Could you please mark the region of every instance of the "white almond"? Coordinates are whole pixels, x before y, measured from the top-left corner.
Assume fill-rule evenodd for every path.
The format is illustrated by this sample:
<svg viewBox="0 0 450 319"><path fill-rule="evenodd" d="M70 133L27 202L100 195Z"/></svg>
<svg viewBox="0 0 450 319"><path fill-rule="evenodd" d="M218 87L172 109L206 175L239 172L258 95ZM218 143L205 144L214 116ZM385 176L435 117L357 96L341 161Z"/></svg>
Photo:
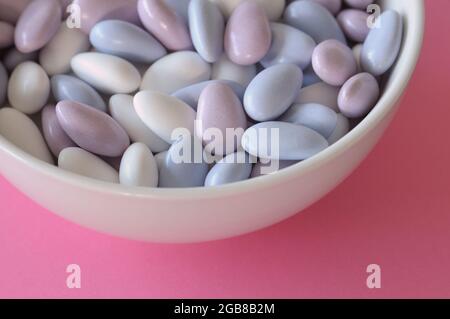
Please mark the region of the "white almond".
<svg viewBox="0 0 450 319"><path fill-rule="evenodd" d="M50 92L50 81L44 69L38 64L34 62L23 62L15 68L11 75L8 86L8 96L11 106L20 111L26 114L33 114L38 112L44 107L48 100Z"/></svg>
<svg viewBox="0 0 450 319"><path fill-rule="evenodd" d="M141 79L139 71L129 62L121 58L106 54L94 52L80 53L71 59L71 66L74 72L78 77L87 82L100 91L107 94L130 93L136 91L139 87Z"/></svg>
<svg viewBox="0 0 450 319"><path fill-rule="evenodd" d="M246 66L236 64L227 58L225 53L218 61L213 64L212 71L212 80L226 80L233 81L242 85L245 89L251 81L256 75L257 71L256 69L256 65L252 65Z"/></svg>
<svg viewBox="0 0 450 319"><path fill-rule="evenodd" d="M195 52L189 51L182 51L170 54L160 59L150 66L146 73L144 74L141 86L141 90L151 90L171 94L190 85L209 80L211 76L211 66L200 57L200 55Z"/></svg>
<svg viewBox="0 0 450 319"><path fill-rule="evenodd" d="M53 164L53 159L42 135L35 123L26 115L10 107L6 107L0 110L0 135L1 135L15 145L31 155L39 159L48 163Z"/></svg>
<svg viewBox="0 0 450 319"><path fill-rule="evenodd" d="M64 149L59 155L58 166L62 169L87 177L107 182L115 183L119 183L119 175L115 169L98 157L80 148L74 147Z"/></svg>
<svg viewBox="0 0 450 319"><path fill-rule="evenodd" d="M109 103L109 108L111 116L123 127L133 142L139 142L148 146L152 152L157 153L168 150L170 145L163 140L145 125L136 112L134 108L132 95L118 94L111 97Z"/></svg>
<svg viewBox="0 0 450 319"><path fill-rule="evenodd" d="M141 143L135 143L130 146L123 155L120 167L120 183L125 186L142 187L158 187L158 169L156 161L152 153L146 145Z"/></svg>
<svg viewBox="0 0 450 319"><path fill-rule="evenodd" d="M41 51L39 59L40 63L46 72L51 75L67 73L70 69L70 63L72 58L77 54L88 51L90 47L89 37L79 29L75 28L68 28L66 22L63 22L55 36L52 39Z"/></svg>
<svg viewBox="0 0 450 319"><path fill-rule="evenodd" d="M196 117L196 113L190 106L176 98L163 93L152 91L140 91L134 98L134 107L139 117L151 130L168 143L171 144L176 140L177 136L173 135L176 129L187 129L193 136L194 129L194 125Z"/></svg>

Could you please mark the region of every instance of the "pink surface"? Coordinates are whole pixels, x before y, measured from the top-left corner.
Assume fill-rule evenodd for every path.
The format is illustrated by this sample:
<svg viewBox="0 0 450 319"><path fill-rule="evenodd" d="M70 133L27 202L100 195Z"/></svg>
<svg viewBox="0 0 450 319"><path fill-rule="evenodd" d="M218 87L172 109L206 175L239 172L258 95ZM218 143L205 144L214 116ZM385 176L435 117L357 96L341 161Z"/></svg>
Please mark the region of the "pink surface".
<svg viewBox="0 0 450 319"><path fill-rule="evenodd" d="M62 220L33 203L0 178L0 297L295 297L450 297L450 169L450 149L448 145L450 106L450 43L447 39L449 0L427 0L427 30L422 58L397 116L381 143L358 170L338 188L323 200L296 217L266 230L242 237L213 243L174 246L137 243L97 234ZM373 263L380 264L382 271L382 289L371 290L366 287L366 266ZM82 289L66 288L66 265L79 264L82 271Z"/></svg>

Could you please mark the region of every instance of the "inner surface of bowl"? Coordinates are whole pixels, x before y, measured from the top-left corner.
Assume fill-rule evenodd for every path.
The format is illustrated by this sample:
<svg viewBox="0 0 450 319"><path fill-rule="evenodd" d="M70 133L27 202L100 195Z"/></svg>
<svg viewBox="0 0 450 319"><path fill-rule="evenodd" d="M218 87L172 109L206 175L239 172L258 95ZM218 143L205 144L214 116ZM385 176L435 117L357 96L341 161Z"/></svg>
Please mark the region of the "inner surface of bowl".
<svg viewBox="0 0 450 319"><path fill-rule="evenodd" d="M35 159L0 137L0 169L2 174L18 188L37 202L59 215L74 222L99 231L132 239L162 242L193 242L225 238L250 232L273 224L293 215L318 200L335 187L353 171L371 150L379 139L395 113L397 104L414 70L421 48L424 24L424 6L422 0L385 0L379 2L383 9L394 9L404 17L404 34L403 45L398 60L386 82L382 96L377 105L369 115L341 140L316 156L274 174L233 184L209 188L163 189L132 188L100 182L69 173Z"/></svg>

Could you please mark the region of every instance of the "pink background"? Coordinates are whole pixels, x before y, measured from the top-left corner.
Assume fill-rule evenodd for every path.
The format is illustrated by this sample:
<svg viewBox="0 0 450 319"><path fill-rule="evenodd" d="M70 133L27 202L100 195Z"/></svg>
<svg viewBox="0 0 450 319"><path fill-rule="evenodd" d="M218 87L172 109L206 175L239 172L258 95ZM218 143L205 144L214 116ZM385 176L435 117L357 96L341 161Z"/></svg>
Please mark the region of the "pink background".
<svg viewBox="0 0 450 319"><path fill-rule="evenodd" d="M396 119L376 149L356 172L331 194L303 213L269 229L231 240L195 245L158 245L132 242L94 233L65 221L36 205L0 178L0 297L162 297L166 298L235 297L450 297L450 149L448 144L450 121L450 43L448 39L448 16L450 0L427 0L427 28L423 55ZM77 290L65 288L66 266L72 263L80 264L82 271L82 288ZM366 266L374 262L382 267L382 289L370 290L366 287Z"/></svg>

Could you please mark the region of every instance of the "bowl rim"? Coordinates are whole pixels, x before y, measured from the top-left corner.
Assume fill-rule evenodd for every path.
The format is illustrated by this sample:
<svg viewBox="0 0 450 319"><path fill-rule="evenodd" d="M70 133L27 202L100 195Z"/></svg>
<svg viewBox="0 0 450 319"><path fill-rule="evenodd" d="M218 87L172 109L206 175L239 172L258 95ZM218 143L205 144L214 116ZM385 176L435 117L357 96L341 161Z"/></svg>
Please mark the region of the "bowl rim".
<svg viewBox="0 0 450 319"><path fill-rule="evenodd" d="M425 26L425 6L423 0L409 0L409 7L414 9L417 13L410 25L414 25L416 34L409 43L410 51L402 53L401 57L409 59L408 63L399 71L395 82L386 89L375 107L358 125L336 143L311 158L279 171L275 174L266 175L235 183L213 187L179 188L155 188L131 187L99 181L72 173L40 160L22 150L0 135L0 149L7 154L32 170L36 170L59 182L94 192L132 198L144 198L164 200L192 200L228 197L238 193L240 194L283 184L331 161L353 146L380 123L382 119L390 113L391 109L395 107L396 102L402 95L413 73L421 51Z"/></svg>

